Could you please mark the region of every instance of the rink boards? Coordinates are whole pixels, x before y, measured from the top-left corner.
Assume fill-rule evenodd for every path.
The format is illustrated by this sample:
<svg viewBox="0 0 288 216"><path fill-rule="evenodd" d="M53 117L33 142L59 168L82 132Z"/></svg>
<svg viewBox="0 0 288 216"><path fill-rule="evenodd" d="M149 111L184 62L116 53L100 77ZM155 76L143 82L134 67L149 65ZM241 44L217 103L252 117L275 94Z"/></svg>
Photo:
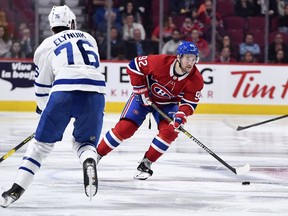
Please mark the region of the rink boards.
<svg viewBox="0 0 288 216"><path fill-rule="evenodd" d="M202 97L199 105L196 113L219 114L287 114L288 108L288 72L286 71L287 65L255 64L246 65L240 64L210 64L206 63L196 65L203 76L205 85L201 93ZM1 61L0 70L0 111L34 111L36 106L34 94L34 79L35 67L30 60L18 62L5 60ZM107 88L106 101L106 112L121 112L132 91L132 88L129 82L129 77L126 72L126 66L128 62L110 62L104 61L101 65L99 69L105 76Z"/></svg>

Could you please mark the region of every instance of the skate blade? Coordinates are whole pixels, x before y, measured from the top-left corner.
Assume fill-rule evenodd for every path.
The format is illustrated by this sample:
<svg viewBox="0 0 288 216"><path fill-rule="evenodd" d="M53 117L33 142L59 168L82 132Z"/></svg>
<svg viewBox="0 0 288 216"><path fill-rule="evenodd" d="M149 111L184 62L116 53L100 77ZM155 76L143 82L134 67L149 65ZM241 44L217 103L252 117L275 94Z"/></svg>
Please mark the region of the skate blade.
<svg viewBox="0 0 288 216"><path fill-rule="evenodd" d="M94 173L94 170L92 166L87 168L87 172L89 181L88 185L85 188L85 193L88 198L89 196L90 202L92 199L92 197L96 195L97 191L97 184L98 186L97 181L98 181L96 173Z"/></svg>
<svg viewBox="0 0 288 216"><path fill-rule="evenodd" d="M1 205L0 203L1 207L6 208L11 204L16 201L16 200L11 197L7 196L9 197L4 197L6 198L2 197L2 198Z"/></svg>
<svg viewBox="0 0 288 216"><path fill-rule="evenodd" d="M141 171L135 175L134 178L134 179L141 180L145 180L150 177L152 176L150 174L146 172L141 172Z"/></svg>

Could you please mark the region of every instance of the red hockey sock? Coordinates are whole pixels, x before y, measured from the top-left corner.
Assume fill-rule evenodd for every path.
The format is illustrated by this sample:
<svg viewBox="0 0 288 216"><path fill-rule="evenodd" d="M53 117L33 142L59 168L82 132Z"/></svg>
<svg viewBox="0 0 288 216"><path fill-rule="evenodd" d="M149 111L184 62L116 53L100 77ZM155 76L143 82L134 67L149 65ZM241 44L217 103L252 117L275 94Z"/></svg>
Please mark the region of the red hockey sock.
<svg viewBox="0 0 288 216"><path fill-rule="evenodd" d="M151 146L150 146L148 150L145 154L145 157L151 161L151 162L155 162L161 155L162 157L162 153L161 153L157 151Z"/></svg>
<svg viewBox="0 0 288 216"><path fill-rule="evenodd" d="M171 132L168 127L168 123L164 121L161 121L159 125L159 134L152 140L152 144L150 146L148 150L145 154L145 158L146 157L152 162L154 162L167 151L173 141L177 138L178 134L179 133L173 132Z"/></svg>
<svg viewBox="0 0 288 216"><path fill-rule="evenodd" d="M98 144L97 151L99 155L104 156L108 154L109 152L113 150L113 149L108 146L104 140L104 138L102 138L101 142Z"/></svg>

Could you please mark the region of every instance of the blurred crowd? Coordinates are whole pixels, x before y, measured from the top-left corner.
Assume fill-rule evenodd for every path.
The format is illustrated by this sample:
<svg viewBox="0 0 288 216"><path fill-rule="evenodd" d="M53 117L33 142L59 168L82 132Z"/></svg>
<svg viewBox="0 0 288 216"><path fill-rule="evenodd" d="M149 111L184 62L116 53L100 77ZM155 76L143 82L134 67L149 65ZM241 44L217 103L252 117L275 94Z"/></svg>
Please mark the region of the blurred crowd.
<svg viewBox="0 0 288 216"><path fill-rule="evenodd" d="M12 4L11 1L0 1L0 58L32 58L34 53L35 47L34 33L32 32L35 28L35 20L34 5L32 0L28 0L24 1L19 1L19 4Z"/></svg>
<svg viewBox="0 0 288 216"><path fill-rule="evenodd" d="M265 58L264 54L267 47L264 40L266 7L265 0L217 0L216 15L213 14L212 6L212 0L164 0L164 11L162 31L163 41L160 41L159 10L159 0L112 0L112 12L108 13L108 0L84 0L84 4L87 16L86 20L88 31L97 39L101 60L129 60L139 55L158 54L176 54L176 49L181 40L193 41L198 45L201 62L243 62L247 63L264 62ZM12 23L7 14L7 8L0 4L0 57L15 58L31 58L35 49L35 44L31 33L32 27L24 22ZM288 0L269 0L269 27L268 50L268 63L288 63ZM212 16L216 17L215 55L212 56ZM111 56L107 58L107 40L108 36L111 42L110 49ZM110 35L107 35L107 20L111 20ZM33 8L33 0L31 0L31 8ZM159 48L159 42L164 45Z"/></svg>

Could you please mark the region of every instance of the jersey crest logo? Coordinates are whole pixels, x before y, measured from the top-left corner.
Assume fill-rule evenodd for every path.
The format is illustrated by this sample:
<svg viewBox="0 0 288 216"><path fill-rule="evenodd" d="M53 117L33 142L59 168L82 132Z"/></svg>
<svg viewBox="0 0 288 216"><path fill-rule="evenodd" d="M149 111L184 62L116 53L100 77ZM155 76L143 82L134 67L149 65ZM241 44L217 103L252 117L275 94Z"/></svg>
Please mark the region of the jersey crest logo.
<svg viewBox="0 0 288 216"><path fill-rule="evenodd" d="M153 83L151 86L151 91L153 95L159 98L164 99L169 99L173 98L173 94L171 94L169 90L168 90L163 86L158 83Z"/></svg>

